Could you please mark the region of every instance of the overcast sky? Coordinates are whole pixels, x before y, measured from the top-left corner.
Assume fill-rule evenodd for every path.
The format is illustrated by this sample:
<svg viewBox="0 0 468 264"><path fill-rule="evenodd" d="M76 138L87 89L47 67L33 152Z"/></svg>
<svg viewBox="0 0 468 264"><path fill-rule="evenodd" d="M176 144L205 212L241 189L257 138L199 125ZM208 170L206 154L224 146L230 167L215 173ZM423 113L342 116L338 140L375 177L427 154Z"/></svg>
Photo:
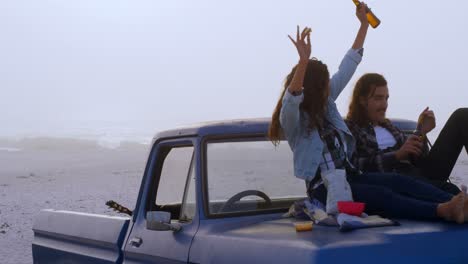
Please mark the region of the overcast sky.
<svg viewBox="0 0 468 264"><path fill-rule="evenodd" d="M336 69L342 57L351 46L359 25L352 0L302 1L259 1L173 0L169 1L69 0L56 1L44 0L0 0L0 122L2 126L0 136L45 134L79 127L100 130L107 126L128 128L148 134L182 124L213 120L270 116L282 88L283 79L298 59L297 53L286 34L294 34L297 24L312 27L312 54L327 63L332 74ZM418 114L427 106L435 110L440 128L455 108L468 106L467 39L467 4L462 1L434 1L372 0L367 3L382 21L380 28L370 29L365 45L365 56L354 77L338 100L339 109L345 116L352 87L359 76L368 72L382 73L389 81L390 97L389 117L417 119Z"/></svg>

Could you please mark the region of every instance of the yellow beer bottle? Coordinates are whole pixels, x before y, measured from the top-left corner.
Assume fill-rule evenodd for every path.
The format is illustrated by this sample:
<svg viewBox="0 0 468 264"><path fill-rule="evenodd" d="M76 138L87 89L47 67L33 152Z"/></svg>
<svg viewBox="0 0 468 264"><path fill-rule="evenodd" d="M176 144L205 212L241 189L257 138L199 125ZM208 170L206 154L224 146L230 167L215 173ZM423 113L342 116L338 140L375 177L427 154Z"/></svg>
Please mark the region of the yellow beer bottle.
<svg viewBox="0 0 468 264"><path fill-rule="evenodd" d="M367 8L367 14L366 14L369 24L374 28L378 27L379 26L381 22L369 8ZM358 0L352 0L355 5L358 6L362 3Z"/></svg>

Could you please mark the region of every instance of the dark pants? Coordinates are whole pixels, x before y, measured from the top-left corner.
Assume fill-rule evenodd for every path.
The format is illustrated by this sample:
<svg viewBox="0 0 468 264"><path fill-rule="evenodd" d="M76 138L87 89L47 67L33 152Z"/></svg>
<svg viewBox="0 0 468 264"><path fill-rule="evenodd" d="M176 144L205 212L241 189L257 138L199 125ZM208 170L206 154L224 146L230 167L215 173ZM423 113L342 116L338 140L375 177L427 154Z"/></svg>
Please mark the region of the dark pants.
<svg viewBox="0 0 468 264"><path fill-rule="evenodd" d="M447 181L459 156L462 149L464 146L468 154L468 108L460 108L453 113L448 120L435 142L428 155L419 165L423 175L431 181L442 182L442 183Z"/></svg>
<svg viewBox="0 0 468 264"><path fill-rule="evenodd" d="M362 202L366 204L366 212L370 214L383 214L384 216L391 217L414 219L437 219L436 211L438 204L449 201L454 196L428 183L417 180L414 178L398 174L388 173L365 173L360 175L356 175L348 177L348 181L351 187L354 201L358 202ZM315 198L324 203L326 202L326 198L327 192L325 187L322 185L309 193Z"/></svg>
<svg viewBox="0 0 468 264"><path fill-rule="evenodd" d="M415 175L413 174L410 175L413 176L418 180L429 183L430 184L444 191L452 194L455 195L461 192L460 188L454 184L448 181L430 179L423 176L425 175L420 173Z"/></svg>

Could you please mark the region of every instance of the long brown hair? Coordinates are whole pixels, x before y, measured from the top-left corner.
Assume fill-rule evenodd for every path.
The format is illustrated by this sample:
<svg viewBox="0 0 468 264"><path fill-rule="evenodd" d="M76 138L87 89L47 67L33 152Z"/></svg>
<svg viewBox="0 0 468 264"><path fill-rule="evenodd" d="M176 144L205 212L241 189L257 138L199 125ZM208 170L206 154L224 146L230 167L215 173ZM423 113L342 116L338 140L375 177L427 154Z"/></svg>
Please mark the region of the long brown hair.
<svg viewBox="0 0 468 264"><path fill-rule="evenodd" d="M373 73L368 73L360 77L356 84L354 88L352 97L351 101L349 105L349 110L347 115L347 119L356 123L360 126L364 126L369 123L369 119L366 107L361 103L362 99L366 100L374 94L377 87L383 86L387 86L387 81L381 74Z"/></svg>
<svg viewBox="0 0 468 264"><path fill-rule="evenodd" d="M300 110L308 115L308 122L307 127L309 131L322 126L327 104L327 99L329 95L329 80L330 78L327 66L317 59L311 59L308 63L303 83L304 100L299 107ZM286 77L283 90L273 113L269 129L268 136L274 145L278 145L283 135L279 118L282 106L282 99L294 76L297 66L297 64Z"/></svg>

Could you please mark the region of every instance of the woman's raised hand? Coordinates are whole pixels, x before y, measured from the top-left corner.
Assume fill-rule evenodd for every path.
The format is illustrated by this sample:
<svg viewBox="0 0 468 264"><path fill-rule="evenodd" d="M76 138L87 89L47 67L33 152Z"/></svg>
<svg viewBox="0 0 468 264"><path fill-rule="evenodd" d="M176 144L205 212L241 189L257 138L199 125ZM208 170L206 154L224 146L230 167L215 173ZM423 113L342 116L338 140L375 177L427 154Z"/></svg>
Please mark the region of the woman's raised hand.
<svg viewBox="0 0 468 264"><path fill-rule="evenodd" d="M356 15L358 19L362 25L369 25L368 19L367 18L368 6L364 2L360 2L362 3L356 7Z"/></svg>
<svg viewBox="0 0 468 264"><path fill-rule="evenodd" d="M306 26L303 30L301 34L299 26L297 26L297 31L296 40L294 40L289 34L288 36L295 46L298 52L300 61L304 62L308 62L309 58L310 58L311 52L310 34L312 30Z"/></svg>

